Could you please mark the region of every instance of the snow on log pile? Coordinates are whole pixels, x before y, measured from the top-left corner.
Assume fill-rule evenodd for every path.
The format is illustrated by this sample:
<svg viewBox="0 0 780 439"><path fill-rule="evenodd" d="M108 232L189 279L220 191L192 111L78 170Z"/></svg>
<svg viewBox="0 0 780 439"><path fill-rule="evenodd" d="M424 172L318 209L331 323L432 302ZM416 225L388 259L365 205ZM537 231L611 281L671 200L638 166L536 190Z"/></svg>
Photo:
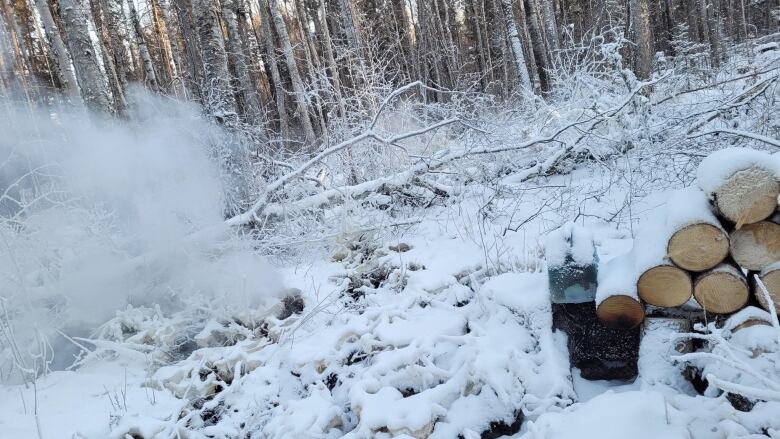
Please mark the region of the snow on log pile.
<svg viewBox="0 0 780 439"><path fill-rule="evenodd" d="M635 281L636 298L646 304L661 308L677 308L687 304L692 296L705 313L730 314L739 311L751 301L751 292L757 303L768 310L769 305L751 277L755 273L763 281L775 306L780 309L780 226L777 221L780 167L780 156L744 148L728 148L714 153L703 160L697 172L697 185L672 192L661 215L639 232L631 252L633 271L627 270L627 264L607 264L599 274L600 290L613 289L617 283ZM615 318L606 313L599 313L607 322ZM633 298L633 292L623 294Z"/></svg>
<svg viewBox="0 0 780 439"><path fill-rule="evenodd" d="M745 148L726 148L712 154L703 160L697 171L697 184L710 198L716 211L723 217L736 225L735 229L739 229L745 224L752 224L770 217L777 209L777 198L780 193L780 184L777 178L779 168L778 159L768 153Z"/></svg>
<svg viewBox="0 0 780 439"><path fill-rule="evenodd" d="M636 280L634 276L633 259L629 253L614 258L604 265L603 269L599 270L597 294L595 299L597 314L603 323L609 327L629 329L638 326L644 318L644 310L637 293Z"/></svg>

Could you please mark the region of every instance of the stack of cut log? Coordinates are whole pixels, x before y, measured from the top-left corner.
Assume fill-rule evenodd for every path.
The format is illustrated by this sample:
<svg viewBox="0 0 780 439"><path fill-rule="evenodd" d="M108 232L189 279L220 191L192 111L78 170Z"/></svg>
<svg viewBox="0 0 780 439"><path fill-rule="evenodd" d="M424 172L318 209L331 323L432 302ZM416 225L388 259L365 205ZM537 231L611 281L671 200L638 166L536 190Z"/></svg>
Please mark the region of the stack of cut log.
<svg viewBox="0 0 780 439"><path fill-rule="evenodd" d="M636 238L631 252L601 267L596 297L597 313L605 324L618 327L636 327L644 318L646 304L662 308L672 308L697 304L705 313L724 314L734 313L753 301L768 310L770 305L762 289L754 279L757 274L768 291L769 298L780 313L780 217L777 213L780 184L778 180L780 156L743 148L730 148L713 153L702 162L697 172L697 185L673 193L655 225L644 228Z"/></svg>

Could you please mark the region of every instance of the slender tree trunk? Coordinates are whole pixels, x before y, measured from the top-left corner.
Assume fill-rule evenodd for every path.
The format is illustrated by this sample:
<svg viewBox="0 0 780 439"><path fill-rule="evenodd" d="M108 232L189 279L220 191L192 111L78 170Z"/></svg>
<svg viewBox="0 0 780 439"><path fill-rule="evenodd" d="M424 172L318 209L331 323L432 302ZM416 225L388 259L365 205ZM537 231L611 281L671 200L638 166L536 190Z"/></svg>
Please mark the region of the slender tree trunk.
<svg viewBox="0 0 780 439"><path fill-rule="evenodd" d="M54 19L46 0L35 0L37 9L54 57L55 64L53 68L64 91L72 98L79 95L78 84L67 49L63 40L58 26Z"/></svg>
<svg viewBox="0 0 780 439"><path fill-rule="evenodd" d="M199 36L205 83L202 91L205 106L208 113L218 121L229 127L234 127L238 121L236 103L230 81L230 76L219 18L215 3L211 0L194 0L192 6L193 19Z"/></svg>
<svg viewBox="0 0 780 439"><path fill-rule="evenodd" d="M186 67L183 55L184 51L180 40L180 36L177 32L178 27L171 8L170 0L156 0L155 3L160 11L167 35L167 39L170 49L174 65L174 71L172 79L174 81L173 88L177 94L185 98L189 95L188 85L183 76L183 73Z"/></svg>
<svg viewBox="0 0 780 439"><path fill-rule="evenodd" d="M155 71L153 62L145 40L144 33L140 23L138 15L135 7L134 0L127 0L128 7L139 51L144 69L146 83L148 87L155 91L159 90L159 85Z"/></svg>
<svg viewBox="0 0 780 439"><path fill-rule="evenodd" d="M279 4L279 0L269 0L271 18L279 39L293 86L299 119L303 128L306 141L309 145L314 145L316 138L310 119L309 107L308 100L306 96L305 89L294 55L293 48L289 36L286 25L282 16Z"/></svg>
<svg viewBox="0 0 780 439"><path fill-rule="evenodd" d="M82 97L87 107L92 110L108 113L113 113L108 94L107 82L101 69L97 54L90 36L88 23L90 10L84 0L60 0L60 14L62 18L67 44L72 58Z"/></svg>
<svg viewBox="0 0 780 439"><path fill-rule="evenodd" d="M538 10L536 0L526 0L526 17L530 35L532 52L536 65L542 93L547 93L550 89L550 84L549 73L552 68L549 62L549 58L546 52L544 42L544 35L540 27L540 14Z"/></svg>
<svg viewBox="0 0 780 439"><path fill-rule="evenodd" d="M268 10L268 5L261 1L259 7L261 15L262 37L260 38L263 42L265 47L266 55L273 85L281 135L284 140L291 140L288 117L286 108L285 97L286 92L280 75L273 43L273 37Z"/></svg>
<svg viewBox="0 0 780 439"><path fill-rule="evenodd" d="M184 51L186 55L187 73L189 88L195 92L205 105L206 100L202 88L204 83L203 76L203 61L198 46L198 33L195 26L191 9L187 0L173 0L175 5L179 28L181 34Z"/></svg>
<svg viewBox="0 0 780 439"><path fill-rule="evenodd" d="M521 42L519 37L518 30L513 11L512 0L500 0L502 9L504 16L504 24L506 28L507 35L511 48L513 59L517 74L519 86L528 90L533 90L524 56Z"/></svg>
<svg viewBox="0 0 780 439"><path fill-rule="evenodd" d="M541 14L542 12L544 33L548 49L554 62L558 57L558 50L560 50L560 42L558 34L558 27L555 14L554 0L531 0L540 4Z"/></svg>
<svg viewBox="0 0 780 439"><path fill-rule="evenodd" d="M645 80L649 79L652 69L652 64L654 52L653 45L653 35L651 23L649 0L629 0L629 6L630 10L632 31L637 49L635 50L634 61L634 70L637 77L641 80Z"/></svg>
<svg viewBox="0 0 780 439"><path fill-rule="evenodd" d="M222 15L224 19L227 32L227 50L236 74L242 106L243 113L247 120L253 123L257 121L260 110L260 104L258 99L256 86L252 81L246 61L244 57L244 49L238 25L238 4L237 0L222 0Z"/></svg>
<svg viewBox="0 0 780 439"><path fill-rule="evenodd" d="M329 27L327 21L327 12L325 0L319 0L319 8L322 32L324 38L323 45L331 81L331 85L333 89L340 117L346 117L346 110L341 89L341 85L338 68L334 56L331 37Z"/></svg>
<svg viewBox="0 0 780 439"><path fill-rule="evenodd" d="M91 7L97 40L97 44L100 49L100 53L102 60L102 65L108 85L112 101L112 107L117 114L124 115L126 107L125 94L125 87L118 76L114 60L114 49L110 42L109 30L107 29L103 13L97 0L90 0Z"/></svg>

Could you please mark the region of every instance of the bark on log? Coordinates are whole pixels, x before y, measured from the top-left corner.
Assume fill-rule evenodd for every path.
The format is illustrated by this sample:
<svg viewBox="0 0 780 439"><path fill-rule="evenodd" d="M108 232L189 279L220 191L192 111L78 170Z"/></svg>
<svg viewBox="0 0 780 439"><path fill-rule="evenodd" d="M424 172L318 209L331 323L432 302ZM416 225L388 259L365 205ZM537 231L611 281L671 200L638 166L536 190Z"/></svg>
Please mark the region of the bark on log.
<svg viewBox="0 0 780 439"><path fill-rule="evenodd" d="M738 171L731 175L713 194L716 208L723 217L736 224L736 229L740 229L744 225L761 221L771 216L777 208L777 198L780 193L780 185L777 180L774 173L768 170L757 168L750 168Z"/></svg>
<svg viewBox="0 0 780 439"><path fill-rule="evenodd" d="M706 312L720 314L725 314L734 312L745 306L749 298L748 284L745 275L736 267L728 263L724 263L707 272L700 274L696 279L694 285L694 297Z"/></svg>
<svg viewBox="0 0 780 439"><path fill-rule="evenodd" d="M756 223L746 225L739 229L733 231L730 235L730 251L733 258L740 266L748 270L759 271L780 260L780 225L767 221L761 221Z"/></svg>
<svg viewBox="0 0 780 439"><path fill-rule="evenodd" d="M780 263L776 263L764 269L759 275L760 278L766 288L771 300L774 304L776 312L780 315ZM752 288L755 297L757 301L764 309L769 310L769 305L759 285L756 283Z"/></svg>

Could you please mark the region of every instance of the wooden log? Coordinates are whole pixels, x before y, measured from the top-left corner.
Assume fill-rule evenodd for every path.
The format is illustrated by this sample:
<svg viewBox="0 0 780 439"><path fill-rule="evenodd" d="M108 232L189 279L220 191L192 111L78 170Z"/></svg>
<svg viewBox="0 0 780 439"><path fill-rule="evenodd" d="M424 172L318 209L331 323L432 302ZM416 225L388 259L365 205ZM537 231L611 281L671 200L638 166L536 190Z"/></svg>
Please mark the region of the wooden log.
<svg viewBox="0 0 780 439"><path fill-rule="evenodd" d="M644 226L635 239L633 252L635 271L639 274L637 284L637 290L639 298L650 305L662 307L675 307L680 306L690 300L693 290L692 280L688 272L675 266L666 255L664 228L657 224Z"/></svg>
<svg viewBox="0 0 780 439"><path fill-rule="evenodd" d="M772 215L777 207L777 197L780 192L780 187L773 172L758 168L751 168L735 172L714 194L714 203L721 215L735 223L737 230L745 224L751 224L765 219Z"/></svg>
<svg viewBox="0 0 780 439"><path fill-rule="evenodd" d="M744 148L728 148L712 154L703 160L697 172L697 180L701 188L708 194L720 215L734 223L737 230L744 225L764 220L773 214L777 207L777 198L780 193L780 184L777 179L777 160L769 153Z"/></svg>
<svg viewBox="0 0 780 439"><path fill-rule="evenodd" d="M735 229L730 235L730 253L735 262L745 269L759 271L780 260L780 225L774 223L769 221L760 221L755 223L745 225L739 229Z"/></svg>
<svg viewBox="0 0 780 439"><path fill-rule="evenodd" d="M637 292L637 284L635 275L633 254L628 253L614 258L607 263L599 270L598 283L595 302L597 316L607 327L625 329L633 328L639 325L644 318L644 308L639 299Z"/></svg>
<svg viewBox="0 0 780 439"><path fill-rule="evenodd" d="M665 212L667 230L670 235L667 245L667 254L670 260L683 269L695 272L700 272L708 270L718 265L727 257L729 249L728 235L712 212L705 194L695 188L688 188L676 192L669 198Z"/></svg>
<svg viewBox="0 0 780 439"><path fill-rule="evenodd" d="M759 273L759 277L766 288L771 300L774 304L776 312L780 315L780 261L767 267ZM756 300L764 309L769 310L769 304L764 296L763 292L760 287L756 282L752 282L752 287L753 293Z"/></svg>
<svg viewBox="0 0 780 439"><path fill-rule="evenodd" d="M694 297L707 313L725 314L735 312L745 306L749 298L749 290L745 275L736 267L728 263L724 263L698 276L694 283Z"/></svg>
<svg viewBox="0 0 780 439"><path fill-rule="evenodd" d="M687 272L670 264L656 266L646 271L640 275L637 284L638 295L645 302L652 305L662 307L675 307L683 305L691 298L693 291L693 285L691 277Z"/></svg>

